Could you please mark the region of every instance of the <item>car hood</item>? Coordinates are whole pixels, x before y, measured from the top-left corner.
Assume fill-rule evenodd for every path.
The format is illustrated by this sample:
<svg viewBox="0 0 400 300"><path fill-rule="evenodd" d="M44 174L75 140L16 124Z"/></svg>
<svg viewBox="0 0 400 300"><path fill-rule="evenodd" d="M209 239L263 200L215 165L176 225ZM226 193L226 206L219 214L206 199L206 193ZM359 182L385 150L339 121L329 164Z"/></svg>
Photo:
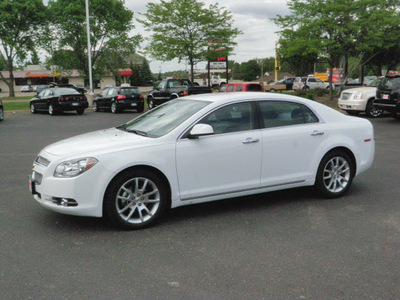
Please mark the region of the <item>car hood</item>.
<svg viewBox="0 0 400 300"><path fill-rule="evenodd" d="M130 148L147 146L148 145L154 144L154 139L127 132L114 128L101 130L80 135L59 141L44 148L43 151L56 156L73 156L82 154L83 155L94 155L100 153L106 153L112 151L124 150Z"/></svg>
<svg viewBox="0 0 400 300"><path fill-rule="evenodd" d="M371 91L375 91L378 89L375 87L359 87L355 88L349 89L342 91L344 92L349 93L366 92Z"/></svg>

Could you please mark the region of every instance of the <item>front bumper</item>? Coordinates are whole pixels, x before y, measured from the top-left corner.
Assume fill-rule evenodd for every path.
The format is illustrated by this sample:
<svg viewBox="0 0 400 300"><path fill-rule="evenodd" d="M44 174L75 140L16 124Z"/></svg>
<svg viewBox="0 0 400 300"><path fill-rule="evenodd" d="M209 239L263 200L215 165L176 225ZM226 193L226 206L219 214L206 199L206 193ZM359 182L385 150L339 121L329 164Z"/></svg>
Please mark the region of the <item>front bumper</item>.
<svg viewBox="0 0 400 300"><path fill-rule="evenodd" d="M91 169L78 176L70 178L57 178L53 176L55 168L61 161L57 160L57 157L50 157L47 154L46 159L51 163L47 166L34 163L32 175L29 178L29 187L34 199L44 207L53 211L65 214L79 216L102 217L103 213L103 201L105 190L108 184L108 179L113 175L99 162Z"/></svg>
<svg viewBox="0 0 400 300"><path fill-rule="evenodd" d="M366 103L365 101L355 100L345 100L339 99L338 104L339 108L340 108L347 111L347 110L352 111L360 111L362 112L366 110Z"/></svg>
<svg viewBox="0 0 400 300"><path fill-rule="evenodd" d="M392 113L400 112L400 102L396 102L392 100L380 99L375 99L373 103L373 106L379 109Z"/></svg>

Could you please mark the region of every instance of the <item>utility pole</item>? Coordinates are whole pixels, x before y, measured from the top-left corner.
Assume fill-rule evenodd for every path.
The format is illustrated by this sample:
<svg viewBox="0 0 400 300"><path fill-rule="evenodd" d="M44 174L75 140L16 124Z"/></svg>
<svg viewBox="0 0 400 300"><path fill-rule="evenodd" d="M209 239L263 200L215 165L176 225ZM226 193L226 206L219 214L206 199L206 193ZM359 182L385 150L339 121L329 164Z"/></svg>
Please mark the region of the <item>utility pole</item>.
<svg viewBox="0 0 400 300"><path fill-rule="evenodd" d="M275 43L275 82L279 81L278 80L278 66L277 51L277 40Z"/></svg>
<svg viewBox="0 0 400 300"><path fill-rule="evenodd" d="M89 104L92 104L93 100L93 98L92 100L94 94L93 89L92 70L91 51L90 32L89 13L89 7L88 0L85 0L86 11L87 31L87 35L88 45L87 43L88 51L88 58L89 78L89 89L90 89L89 93L90 97Z"/></svg>

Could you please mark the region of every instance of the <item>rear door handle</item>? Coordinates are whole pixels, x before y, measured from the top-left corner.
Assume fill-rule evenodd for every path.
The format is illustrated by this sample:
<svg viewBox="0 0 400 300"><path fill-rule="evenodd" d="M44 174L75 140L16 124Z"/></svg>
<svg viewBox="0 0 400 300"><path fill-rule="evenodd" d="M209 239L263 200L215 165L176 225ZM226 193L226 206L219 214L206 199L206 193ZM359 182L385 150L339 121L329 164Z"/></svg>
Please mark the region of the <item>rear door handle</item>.
<svg viewBox="0 0 400 300"><path fill-rule="evenodd" d="M322 135L325 133L320 131L314 130L311 134L311 136L317 136Z"/></svg>
<svg viewBox="0 0 400 300"><path fill-rule="evenodd" d="M250 138L245 138L247 139L242 142L244 144L256 143L259 142L259 139L255 139L248 137Z"/></svg>

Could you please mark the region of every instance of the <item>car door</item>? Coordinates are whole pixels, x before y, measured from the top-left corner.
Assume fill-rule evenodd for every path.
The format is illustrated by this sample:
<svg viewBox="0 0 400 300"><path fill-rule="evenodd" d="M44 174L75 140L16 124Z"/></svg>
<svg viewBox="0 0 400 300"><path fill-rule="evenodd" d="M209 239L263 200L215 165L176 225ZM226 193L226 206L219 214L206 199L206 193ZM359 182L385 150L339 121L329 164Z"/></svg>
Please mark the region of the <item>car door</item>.
<svg viewBox="0 0 400 300"><path fill-rule="evenodd" d="M176 160L181 200L193 200L200 198L212 197L217 195L221 198L224 194L254 189L260 186L260 169L262 148L260 130L255 129L254 105L250 102L243 102L224 106L212 112L196 123L199 124L207 124L213 127L214 135L204 136L196 139L182 138L176 143Z"/></svg>
<svg viewBox="0 0 400 300"><path fill-rule="evenodd" d="M285 101L258 101L265 129L261 129L263 150L261 176L261 187L268 187L299 183L314 178L315 174L316 163L319 164L319 153L321 153L326 136L324 129L324 123L320 122L317 116L306 106L295 102Z"/></svg>
<svg viewBox="0 0 400 300"><path fill-rule="evenodd" d="M100 97L98 97L97 102L98 106L102 108L105 107L107 107L106 102L106 98L108 94L109 90L109 88L107 88L101 92Z"/></svg>
<svg viewBox="0 0 400 300"><path fill-rule="evenodd" d="M318 88L322 88L322 89L326 88L326 83L322 80L318 78L314 79L316 80L316 87Z"/></svg>
<svg viewBox="0 0 400 300"><path fill-rule="evenodd" d="M315 78L308 78L307 82L307 86L311 89L314 89L318 87L317 83Z"/></svg>

